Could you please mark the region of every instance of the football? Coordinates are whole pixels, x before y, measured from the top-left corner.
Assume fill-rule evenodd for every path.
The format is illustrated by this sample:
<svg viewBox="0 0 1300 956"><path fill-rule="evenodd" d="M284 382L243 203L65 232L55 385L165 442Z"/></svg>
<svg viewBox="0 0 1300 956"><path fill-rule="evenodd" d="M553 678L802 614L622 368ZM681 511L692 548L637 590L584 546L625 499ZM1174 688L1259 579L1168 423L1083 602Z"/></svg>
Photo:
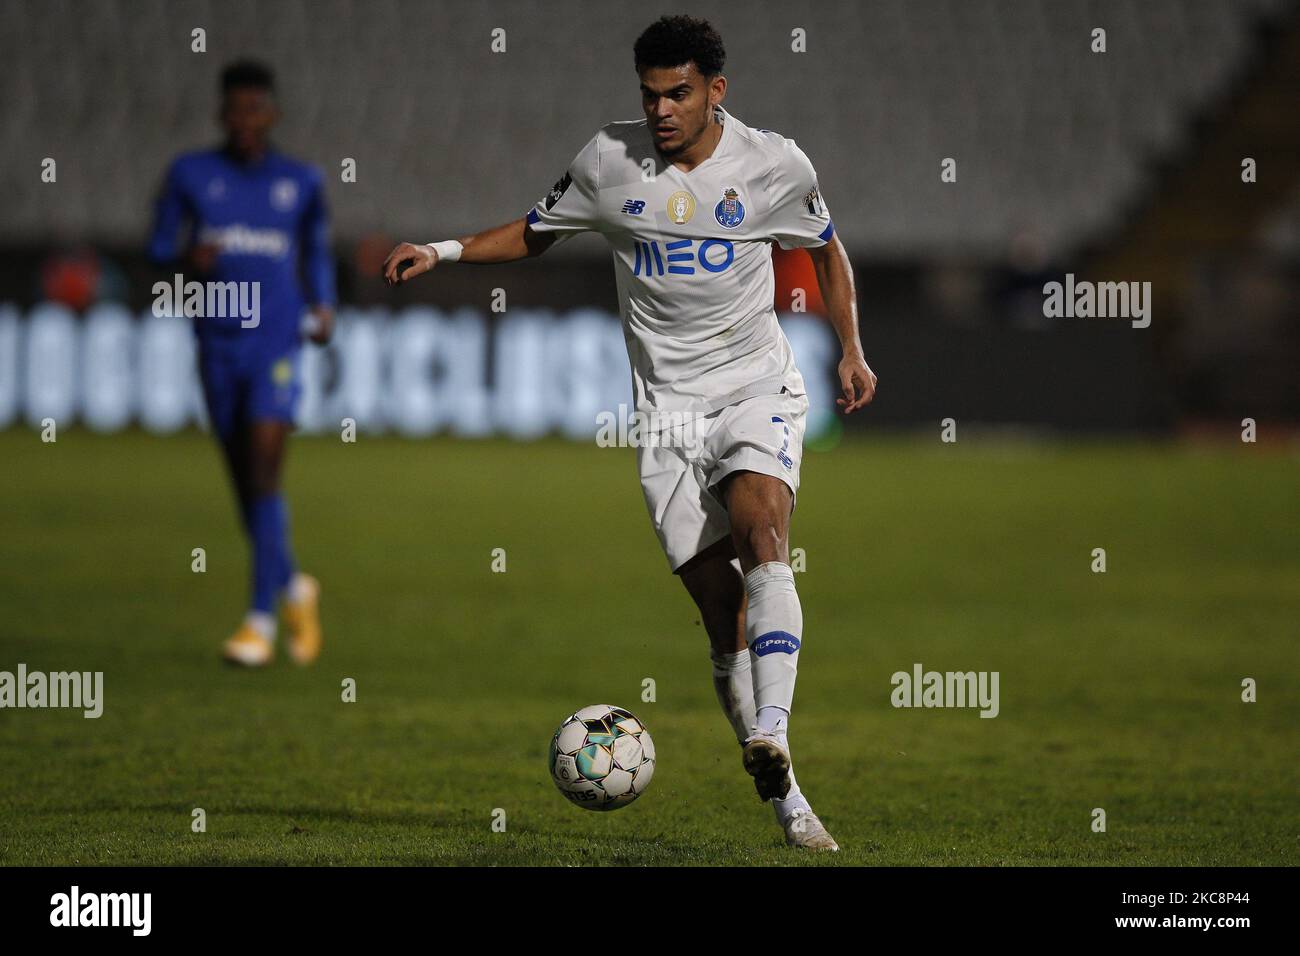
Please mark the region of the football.
<svg viewBox="0 0 1300 956"><path fill-rule="evenodd" d="M549 750L549 767L552 778L560 792L573 803L586 809L601 811L617 809L627 805L645 792L652 778L656 760L653 740L643 724L629 711L615 706L600 704L583 708L565 719L553 735Z"/></svg>

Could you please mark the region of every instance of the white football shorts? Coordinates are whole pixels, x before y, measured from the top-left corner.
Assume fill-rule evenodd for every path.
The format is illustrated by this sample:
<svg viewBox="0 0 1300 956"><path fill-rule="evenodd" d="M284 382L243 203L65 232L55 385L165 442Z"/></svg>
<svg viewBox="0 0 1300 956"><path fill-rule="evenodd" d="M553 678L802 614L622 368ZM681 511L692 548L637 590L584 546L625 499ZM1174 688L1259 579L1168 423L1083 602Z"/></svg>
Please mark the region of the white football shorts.
<svg viewBox="0 0 1300 956"><path fill-rule="evenodd" d="M782 479L797 498L808 398L784 390L777 394L755 396L706 414L684 415L663 430L642 435L637 447L637 459L643 493L654 528L673 572L706 548L731 534L730 522L718 485L733 472L750 471Z"/></svg>

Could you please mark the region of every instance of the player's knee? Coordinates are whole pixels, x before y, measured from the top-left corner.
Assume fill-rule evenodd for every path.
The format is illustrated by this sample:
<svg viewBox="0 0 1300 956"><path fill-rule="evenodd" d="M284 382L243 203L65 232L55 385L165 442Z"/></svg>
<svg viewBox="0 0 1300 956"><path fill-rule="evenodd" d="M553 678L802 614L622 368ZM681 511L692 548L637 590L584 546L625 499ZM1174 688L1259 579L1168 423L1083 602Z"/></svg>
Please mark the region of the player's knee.
<svg viewBox="0 0 1300 956"><path fill-rule="evenodd" d="M261 497L278 493L279 489L279 470L278 463L267 462L254 465L249 476L249 486L253 497Z"/></svg>

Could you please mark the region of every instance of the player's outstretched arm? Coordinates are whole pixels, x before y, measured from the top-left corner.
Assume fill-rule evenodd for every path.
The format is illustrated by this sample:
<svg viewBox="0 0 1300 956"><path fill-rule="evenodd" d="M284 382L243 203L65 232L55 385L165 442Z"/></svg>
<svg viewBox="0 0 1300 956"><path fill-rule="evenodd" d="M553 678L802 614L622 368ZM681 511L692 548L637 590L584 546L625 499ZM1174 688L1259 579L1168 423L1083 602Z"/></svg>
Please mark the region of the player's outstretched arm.
<svg viewBox="0 0 1300 956"><path fill-rule="evenodd" d="M458 240L430 244L400 243L388 256L383 267L383 274L388 284L394 285L430 271L441 261L457 261L473 263L502 263L541 255L555 240L555 234L536 232L529 228L526 218L521 218Z"/></svg>
<svg viewBox="0 0 1300 956"><path fill-rule="evenodd" d="M838 236L833 234L823 246L808 249L823 298L827 306L832 324L841 342L843 354L838 369L843 395L836 403L848 414L870 403L876 391L877 377L866 363L859 333L856 293L851 264Z"/></svg>

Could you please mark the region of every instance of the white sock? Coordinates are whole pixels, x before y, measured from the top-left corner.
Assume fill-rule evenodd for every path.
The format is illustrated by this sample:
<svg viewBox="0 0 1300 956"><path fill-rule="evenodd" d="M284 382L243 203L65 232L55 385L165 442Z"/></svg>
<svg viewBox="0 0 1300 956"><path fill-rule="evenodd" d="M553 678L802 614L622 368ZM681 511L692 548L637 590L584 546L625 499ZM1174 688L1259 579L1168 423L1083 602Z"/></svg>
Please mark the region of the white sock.
<svg viewBox="0 0 1300 956"><path fill-rule="evenodd" d="M274 616L269 613L251 610L245 616L244 623L253 629L268 641L274 641L276 636L276 622Z"/></svg>
<svg viewBox="0 0 1300 956"><path fill-rule="evenodd" d="M783 737L787 733L789 713L783 708L776 706L766 706L756 711L756 725L760 731L767 733L774 733Z"/></svg>
<svg viewBox="0 0 1300 956"><path fill-rule="evenodd" d="M769 562L756 567L745 577L748 605L746 616L746 638L750 648L757 725L760 730L776 734L781 744L789 750L787 732L797 672L798 651L801 644L803 617L791 567L779 562ZM798 784L792 766L789 774L791 786L786 798L771 800L778 822L783 825L798 810L807 811L811 809Z"/></svg>
<svg viewBox="0 0 1300 956"><path fill-rule="evenodd" d="M285 593L289 601L294 604L300 604L310 599L313 593L313 588L310 580L304 573L296 572L291 579Z"/></svg>
<svg viewBox="0 0 1300 956"><path fill-rule="evenodd" d="M728 654L711 653L714 687L719 703L741 745L749 737L756 722L751 675L751 664L748 649ZM775 799L771 801L778 823L783 826L796 810L810 811L810 806L802 794L792 767L789 772L791 787L785 799ZM788 741L783 729L779 734L780 742L788 748ZM784 711L776 709L783 719L786 715Z"/></svg>
<svg viewBox="0 0 1300 956"><path fill-rule="evenodd" d="M745 634L750 653L756 716L760 728L780 732L784 729L780 721L788 719L792 704L802 630L803 618L791 568L782 562L768 562L756 567L744 577L748 600Z"/></svg>
<svg viewBox="0 0 1300 956"><path fill-rule="evenodd" d="M798 810L811 811L811 806L802 793L794 774L793 765L788 773L792 786L784 799L773 798L771 802L773 806L777 820L783 826L792 814Z"/></svg>
<svg viewBox="0 0 1300 956"><path fill-rule="evenodd" d="M741 650L730 654L711 652L713 667L713 682L718 701L741 745L751 733L755 718L750 656L748 650Z"/></svg>

